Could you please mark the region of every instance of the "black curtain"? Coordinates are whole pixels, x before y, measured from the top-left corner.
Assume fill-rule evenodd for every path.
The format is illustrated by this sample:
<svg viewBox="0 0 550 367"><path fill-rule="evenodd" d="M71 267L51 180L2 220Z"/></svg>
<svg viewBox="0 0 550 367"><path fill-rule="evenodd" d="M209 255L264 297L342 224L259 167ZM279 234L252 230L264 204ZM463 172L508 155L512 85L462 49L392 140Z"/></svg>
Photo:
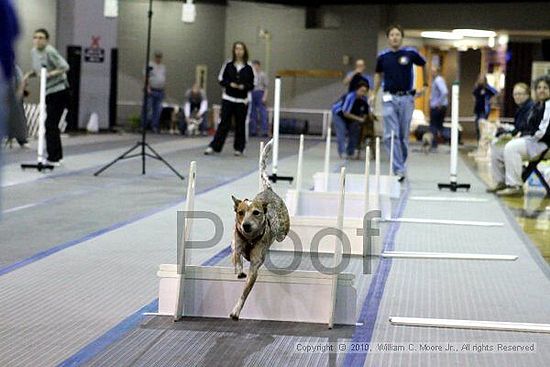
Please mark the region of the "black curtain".
<svg viewBox="0 0 550 367"><path fill-rule="evenodd" d="M516 110L516 106L513 100L513 87L516 83L521 82L527 83L529 85L531 81L532 66L534 51L536 44L534 43L509 42L507 49L507 58L506 73L504 95L504 117L513 117Z"/></svg>

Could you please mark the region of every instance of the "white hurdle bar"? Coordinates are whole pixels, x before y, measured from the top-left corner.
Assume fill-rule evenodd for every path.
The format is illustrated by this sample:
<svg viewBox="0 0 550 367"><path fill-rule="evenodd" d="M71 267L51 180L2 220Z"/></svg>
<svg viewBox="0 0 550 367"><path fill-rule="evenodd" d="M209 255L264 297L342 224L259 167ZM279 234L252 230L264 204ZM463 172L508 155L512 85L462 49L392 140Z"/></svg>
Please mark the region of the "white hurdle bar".
<svg viewBox="0 0 550 367"><path fill-rule="evenodd" d="M371 191L376 190L375 187L379 188L378 192L382 195L386 195L391 198L398 199L401 193L401 186L396 176L392 175L381 175L380 166L380 139L376 137L375 164L375 174L369 176ZM338 173L328 173L328 164L327 166L328 159L325 151L325 167L323 171L314 173L314 191L338 191ZM348 174L346 177L346 193L363 193L365 176L362 174Z"/></svg>
<svg viewBox="0 0 550 367"><path fill-rule="evenodd" d="M486 330L501 331L524 332L541 333L550 333L550 324L529 323L511 322L487 321L466 320L452 319L420 318L412 317L390 317L389 320L392 325L404 326L428 327L462 329Z"/></svg>
<svg viewBox="0 0 550 367"><path fill-rule="evenodd" d="M320 323L331 327L335 324L355 325L357 314L357 292L355 288L355 275L350 273L326 274L315 271L306 271L298 270L286 275L276 274L262 267L259 271L258 279L240 315L242 319ZM176 320L181 320L183 316L200 317L216 317L227 318L242 292L246 279L238 279L232 267L227 267L187 265L186 246L192 232L192 221L187 219L185 224L182 216L178 216L178 226L184 229L178 241L179 255L178 264L161 264L157 273L159 279L159 309L157 315L171 316ZM190 167L187 199L185 209L193 210L194 204L196 173L196 162L192 162ZM341 256L337 251L333 251L333 263L339 263Z"/></svg>

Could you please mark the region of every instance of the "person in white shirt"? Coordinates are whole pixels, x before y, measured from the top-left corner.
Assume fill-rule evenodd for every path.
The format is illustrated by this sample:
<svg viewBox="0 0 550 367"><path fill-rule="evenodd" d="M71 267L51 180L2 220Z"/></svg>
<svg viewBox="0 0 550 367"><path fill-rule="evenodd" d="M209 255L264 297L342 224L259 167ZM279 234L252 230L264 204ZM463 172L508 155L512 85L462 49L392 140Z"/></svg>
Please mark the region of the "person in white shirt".
<svg viewBox="0 0 550 367"><path fill-rule="evenodd" d="M154 133L160 133L160 120L162 109L162 105L165 95L166 73L166 67L162 62L163 56L162 52L156 51L154 54L154 60L149 65L149 79L147 83L147 89L148 97L147 106L144 106L142 114L142 127L146 128L150 125Z"/></svg>
<svg viewBox="0 0 550 367"><path fill-rule="evenodd" d="M189 135L195 131L195 125L198 121L198 126L196 130L198 132L203 136L207 136L207 119L208 101L205 93L198 83L195 83L192 88L187 91L185 95L185 100L183 108L183 120L180 129L182 133L188 132Z"/></svg>

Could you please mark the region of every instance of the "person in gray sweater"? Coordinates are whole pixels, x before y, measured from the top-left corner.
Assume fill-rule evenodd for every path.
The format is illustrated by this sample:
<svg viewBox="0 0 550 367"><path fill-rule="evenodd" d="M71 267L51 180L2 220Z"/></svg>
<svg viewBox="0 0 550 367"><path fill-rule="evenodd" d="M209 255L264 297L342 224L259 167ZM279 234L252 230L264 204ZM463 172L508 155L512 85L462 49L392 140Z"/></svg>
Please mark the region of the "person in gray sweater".
<svg viewBox="0 0 550 367"><path fill-rule="evenodd" d="M29 78L39 76L42 67L47 68L46 97L46 108L47 116L45 125L46 129L46 141L48 158L48 162L54 165L59 165L63 155L59 126L59 122L65 108L68 108L69 96L69 86L66 73L69 69L69 65L54 47L49 44L49 34L47 30L43 29L39 29L34 32L33 39L33 43L34 47L31 51L32 61L32 70L25 75L24 82Z"/></svg>

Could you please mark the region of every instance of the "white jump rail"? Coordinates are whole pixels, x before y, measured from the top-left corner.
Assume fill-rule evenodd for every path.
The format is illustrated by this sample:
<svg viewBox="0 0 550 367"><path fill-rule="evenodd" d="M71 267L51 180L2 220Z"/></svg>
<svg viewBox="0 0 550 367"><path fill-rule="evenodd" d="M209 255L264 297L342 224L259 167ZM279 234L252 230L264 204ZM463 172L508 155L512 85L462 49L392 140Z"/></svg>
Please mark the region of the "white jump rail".
<svg viewBox="0 0 550 367"><path fill-rule="evenodd" d="M379 174L379 193L394 199L399 199L401 192L401 186L397 177L391 174L391 168L389 175L380 175L380 138L376 139L375 165L375 175L369 175L369 184L372 188L376 183L377 178L376 174ZM325 154L325 159L324 170L321 172L316 172L313 177L314 179L314 191L337 191L338 187L338 174L329 172L329 161L330 157ZM349 193L363 192L365 184L365 177L361 174L348 174L346 182L346 192ZM392 155L390 152L390 161L394 161ZM330 144L328 137L327 144ZM330 152L330 148L326 149Z"/></svg>
<svg viewBox="0 0 550 367"><path fill-rule="evenodd" d="M356 321L357 292L354 285L355 275L350 273L326 274L315 271L295 271L289 274L281 275L262 267L255 285L239 317L244 319L320 323L331 327L335 324L343 324L354 325ZM191 265L186 264L186 244L189 240L192 224L188 219L186 224L179 218L178 226L183 226L184 230L178 241L179 253L178 264L161 264L157 274L160 279L159 290L159 306L158 315L172 316L176 320L181 320L183 316L198 317L214 317L227 318L235 303L242 293L246 279L238 279L232 267L214 267ZM193 209L196 174L196 163L192 162L190 169L186 209ZM334 251L334 263L339 263L342 255L339 251Z"/></svg>
<svg viewBox="0 0 550 367"><path fill-rule="evenodd" d="M333 253L333 245L331 237L321 237L318 248L312 248L312 244L321 231L327 228L333 228L338 221L343 221L342 229L350 243L350 248L347 254L364 256L364 245L363 238L356 230L363 228L363 219L367 211L379 209L378 192L369 193L369 186L365 185L363 193L345 193L345 180L342 182L342 171L339 180L339 190L335 192L324 192L303 190L301 186L303 174L300 163L303 159L303 139L301 141L298 157L297 185L295 189L288 190L285 201L289 209L291 229L297 236L300 241L300 247L289 236L282 243L276 243L272 246L272 250L285 251L291 251L329 253ZM381 253L381 242L380 237L375 237L371 251L375 256ZM338 206L342 196L345 203L341 219L335 210ZM368 174L370 151L367 151L365 165Z"/></svg>

